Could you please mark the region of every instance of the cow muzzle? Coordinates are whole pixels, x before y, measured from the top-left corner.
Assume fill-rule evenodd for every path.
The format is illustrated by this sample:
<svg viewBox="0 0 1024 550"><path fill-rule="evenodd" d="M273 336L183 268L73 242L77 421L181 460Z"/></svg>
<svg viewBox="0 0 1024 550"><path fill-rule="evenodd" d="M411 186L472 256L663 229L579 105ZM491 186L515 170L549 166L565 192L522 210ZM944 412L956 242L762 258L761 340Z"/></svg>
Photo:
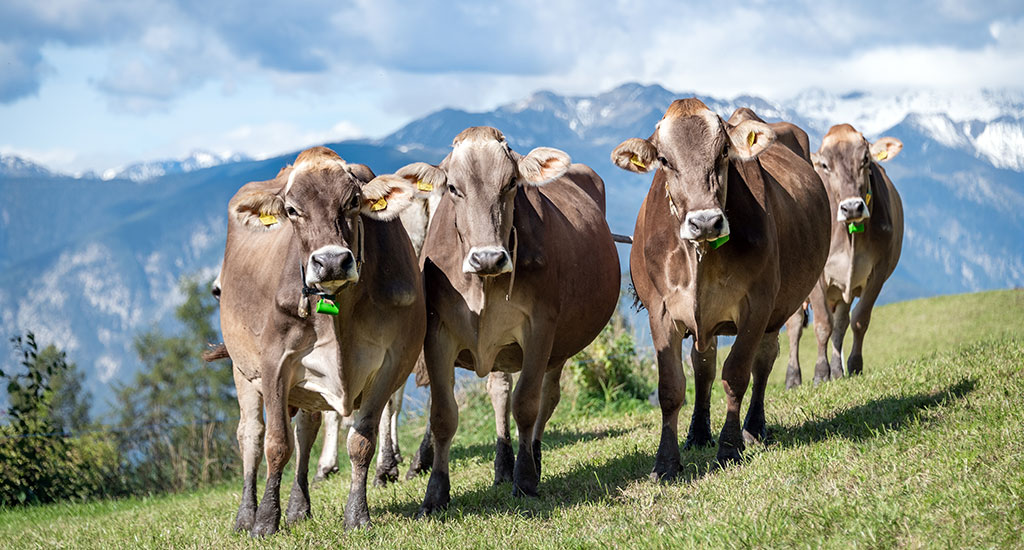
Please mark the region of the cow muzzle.
<svg viewBox="0 0 1024 550"><path fill-rule="evenodd" d="M472 274L483 276L495 276L512 271L512 262L508 252L504 247L494 246L486 247L473 247L463 262L463 273Z"/></svg>
<svg viewBox="0 0 1024 550"><path fill-rule="evenodd" d="M721 209L703 209L687 213L680 229L680 237L686 240L697 241L714 240L729 234L729 224Z"/></svg>
<svg viewBox="0 0 1024 550"><path fill-rule="evenodd" d="M870 217L866 202L859 197L842 200L839 204L837 214L837 221L842 222L858 222Z"/></svg>
<svg viewBox="0 0 1024 550"><path fill-rule="evenodd" d="M318 286L324 290L333 291L349 283L357 282L359 277L358 268L352 251L345 247L334 245L328 245L315 250L308 258L305 276L305 282L308 287Z"/></svg>

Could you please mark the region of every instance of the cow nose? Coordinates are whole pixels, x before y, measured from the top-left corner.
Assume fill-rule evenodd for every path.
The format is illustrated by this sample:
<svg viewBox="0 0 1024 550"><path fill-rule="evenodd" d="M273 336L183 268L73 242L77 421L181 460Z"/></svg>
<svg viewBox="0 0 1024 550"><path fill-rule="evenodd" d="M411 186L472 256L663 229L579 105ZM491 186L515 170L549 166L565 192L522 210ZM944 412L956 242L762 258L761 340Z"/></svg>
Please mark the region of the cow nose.
<svg viewBox="0 0 1024 550"><path fill-rule="evenodd" d="M511 270L509 258L507 251L503 248L499 247L489 247L485 248L474 248L467 257L464 266L464 271L468 273L474 273L480 275L497 275Z"/></svg>
<svg viewBox="0 0 1024 550"><path fill-rule="evenodd" d="M316 280L321 282L347 279L349 274L354 266L354 261L351 251L339 248L317 252L311 255L310 260L310 271L316 278Z"/></svg>
<svg viewBox="0 0 1024 550"><path fill-rule="evenodd" d="M864 200L860 198L854 198L852 199L846 199L840 202L837 215L837 221L857 221L869 216Z"/></svg>
<svg viewBox="0 0 1024 550"><path fill-rule="evenodd" d="M727 233L727 225L725 217L722 211L718 209L711 209L692 212L687 214L681 232L682 237L689 240L702 240L715 239Z"/></svg>

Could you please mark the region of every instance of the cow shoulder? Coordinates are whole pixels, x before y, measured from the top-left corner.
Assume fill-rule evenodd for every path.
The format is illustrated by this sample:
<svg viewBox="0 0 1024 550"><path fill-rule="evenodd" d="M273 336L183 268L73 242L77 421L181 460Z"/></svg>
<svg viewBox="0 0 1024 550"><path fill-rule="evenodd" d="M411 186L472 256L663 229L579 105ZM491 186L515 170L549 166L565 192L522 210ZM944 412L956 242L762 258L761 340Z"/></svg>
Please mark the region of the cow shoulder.
<svg viewBox="0 0 1024 550"><path fill-rule="evenodd" d="M412 305L420 294L419 285L420 272L410 239L399 221L381 221L364 218L364 226L366 233L364 254L369 261L364 265L373 272L363 273L369 279L371 299L379 304L396 307L403 307Z"/></svg>

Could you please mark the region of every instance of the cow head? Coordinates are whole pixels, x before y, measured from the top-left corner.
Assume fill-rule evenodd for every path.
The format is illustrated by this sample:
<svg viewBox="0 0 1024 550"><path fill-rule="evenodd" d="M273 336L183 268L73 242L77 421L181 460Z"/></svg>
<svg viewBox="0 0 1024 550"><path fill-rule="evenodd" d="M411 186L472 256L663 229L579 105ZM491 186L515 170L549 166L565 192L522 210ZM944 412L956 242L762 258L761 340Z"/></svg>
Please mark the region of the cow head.
<svg viewBox="0 0 1024 550"><path fill-rule="evenodd" d="M775 140L775 134L769 126L756 120L745 120L731 127L697 98L689 98L673 102L649 139L632 138L619 145L612 153L612 160L619 167L632 172L642 173L657 169L663 174L670 212L679 224L679 238L693 242L714 241L730 234L729 222L725 215L725 208L729 167L731 160L752 160Z"/></svg>
<svg viewBox="0 0 1024 550"><path fill-rule="evenodd" d="M514 268L509 250L513 216L513 206L518 187L522 185L541 186L562 176L568 171L570 160L568 155L560 150L543 147L535 149L525 156L512 151L501 132L491 127L472 127L463 131L454 139L451 153L437 167L421 163L407 166L396 174L412 179L436 182L436 188L447 195L454 208L456 230L463 245L463 272L480 276L494 276L509 272Z"/></svg>
<svg viewBox="0 0 1024 550"><path fill-rule="evenodd" d="M332 293L346 284L358 282L362 253L363 217L384 221L394 219L409 205L417 191L405 179L389 175L375 177L367 166L344 162L334 151L323 147L314 147L301 153L291 168L279 174L280 178L287 178L287 184L278 192L255 190L235 201L233 216L244 226L253 230L278 230L286 223L291 225L298 240L305 273L305 285Z"/></svg>
<svg viewBox="0 0 1024 550"><path fill-rule="evenodd" d="M818 152L811 155L813 164L829 193L837 202L837 221L855 223L870 217L871 183L871 166L873 162L887 161L897 155L903 147L902 142L895 138L883 137L871 145L861 134L848 124L832 126L826 135Z"/></svg>

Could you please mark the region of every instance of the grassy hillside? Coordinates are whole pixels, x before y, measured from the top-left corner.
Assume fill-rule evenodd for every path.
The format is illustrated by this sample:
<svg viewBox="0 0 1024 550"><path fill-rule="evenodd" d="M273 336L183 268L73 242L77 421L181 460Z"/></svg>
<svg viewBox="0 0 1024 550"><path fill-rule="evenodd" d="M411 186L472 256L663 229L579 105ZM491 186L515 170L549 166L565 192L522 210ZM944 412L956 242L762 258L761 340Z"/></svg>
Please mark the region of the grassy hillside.
<svg viewBox="0 0 1024 550"><path fill-rule="evenodd" d="M489 405L481 394L468 392L453 455L453 506L445 516L420 522L412 519L426 486L425 478L368 491L374 526L368 531L343 533L341 516L348 485L343 472L313 492L314 519L263 542L229 530L238 501L238 486L166 497L0 511L0 546L31 547L357 547L361 548L564 547L1019 547L1024 546L1024 447L1021 436L1024 341L1024 291L1004 291L895 304L877 309L865 353L865 375L814 388L809 384L793 392L782 389L780 367L767 396L768 421L774 442L748 449L744 464L724 470L714 468L714 450L683 451L684 474L675 483L657 484L647 480L656 447L660 413L647 407L631 413L573 414L564 407L556 413L545 441L541 498L523 501L510 497L510 486L492 487L493 433ZM721 391L715 390L712 427L719 430L725 409ZM422 423L410 423L401 441L407 454ZM808 381L814 354L807 354L804 373Z"/></svg>

